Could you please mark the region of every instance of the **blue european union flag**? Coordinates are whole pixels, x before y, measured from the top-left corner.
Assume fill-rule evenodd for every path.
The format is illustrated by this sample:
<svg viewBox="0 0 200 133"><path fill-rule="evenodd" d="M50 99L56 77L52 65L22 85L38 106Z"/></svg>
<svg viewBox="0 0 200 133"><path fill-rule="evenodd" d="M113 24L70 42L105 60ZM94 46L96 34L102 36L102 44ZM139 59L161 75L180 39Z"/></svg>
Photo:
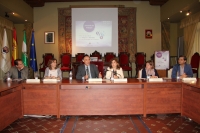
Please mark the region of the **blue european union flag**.
<svg viewBox="0 0 200 133"><path fill-rule="evenodd" d="M31 45L30 48L30 67L34 70L32 71L37 72L38 71L37 64L36 56L35 43L34 35L34 31L32 31Z"/></svg>

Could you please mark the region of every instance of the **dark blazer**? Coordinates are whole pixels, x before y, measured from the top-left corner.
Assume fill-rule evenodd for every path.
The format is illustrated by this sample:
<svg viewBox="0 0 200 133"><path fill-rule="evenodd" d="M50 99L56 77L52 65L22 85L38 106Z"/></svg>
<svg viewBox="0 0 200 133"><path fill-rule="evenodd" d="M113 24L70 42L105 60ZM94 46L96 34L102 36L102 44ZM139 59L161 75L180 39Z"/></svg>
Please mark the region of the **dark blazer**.
<svg viewBox="0 0 200 133"><path fill-rule="evenodd" d="M191 66L192 65L186 64L184 66L184 72L187 76L188 77L193 77L193 72ZM180 72L180 66L181 65L178 64L174 65L172 72L172 73L171 77L174 78L178 77L177 76L177 72Z"/></svg>
<svg viewBox="0 0 200 133"><path fill-rule="evenodd" d="M142 70L142 78L147 78L146 71L144 67ZM155 76L159 77L159 76L156 69L154 69L155 73Z"/></svg>
<svg viewBox="0 0 200 133"><path fill-rule="evenodd" d="M82 76L83 78L86 74L85 65L83 64L78 67L78 71L76 75L76 79L82 79ZM98 78L99 76L99 72L96 66L97 65L91 64L90 65L90 73L93 79L94 78Z"/></svg>

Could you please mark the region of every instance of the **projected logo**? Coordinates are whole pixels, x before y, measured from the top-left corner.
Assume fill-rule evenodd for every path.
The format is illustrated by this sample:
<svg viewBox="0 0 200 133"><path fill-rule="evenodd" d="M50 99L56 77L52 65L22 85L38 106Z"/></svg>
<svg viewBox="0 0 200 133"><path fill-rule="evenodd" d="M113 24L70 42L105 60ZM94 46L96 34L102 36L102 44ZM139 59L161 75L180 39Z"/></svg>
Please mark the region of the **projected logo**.
<svg viewBox="0 0 200 133"><path fill-rule="evenodd" d="M98 35L100 39L103 39L104 33L105 32L97 31L96 33L97 37Z"/></svg>
<svg viewBox="0 0 200 133"><path fill-rule="evenodd" d="M111 47L112 45L112 22L110 21L76 21L75 34L75 42L77 47Z"/></svg>
<svg viewBox="0 0 200 133"><path fill-rule="evenodd" d="M83 26L84 30L87 32L92 32L95 28L95 24L91 21L86 21Z"/></svg>

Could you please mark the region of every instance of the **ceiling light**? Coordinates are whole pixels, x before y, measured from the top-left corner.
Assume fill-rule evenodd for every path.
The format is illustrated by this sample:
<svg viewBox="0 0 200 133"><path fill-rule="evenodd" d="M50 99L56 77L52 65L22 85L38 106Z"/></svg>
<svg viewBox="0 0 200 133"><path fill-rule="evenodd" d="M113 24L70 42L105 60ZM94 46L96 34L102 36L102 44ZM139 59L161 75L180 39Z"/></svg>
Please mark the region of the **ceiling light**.
<svg viewBox="0 0 200 133"><path fill-rule="evenodd" d="M179 12L182 13L182 11Z"/></svg>
<svg viewBox="0 0 200 133"><path fill-rule="evenodd" d="M25 21L27 21L26 19Z"/></svg>
<svg viewBox="0 0 200 133"><path fill-rule="evenodd" d="M16 14L14 12L11 14Z"/></svg>
<svg viewBox="0 0 200 133"><path fill-rule="evenodd" d="M170 19L169 17L168 19Z"/></svg>
<svg viewBox="0 0 200 133"><path fill-rule="evenodd" d="M189 9L188 12L187 11L186 16L189 16L191 12L190 11Z"/></svg>

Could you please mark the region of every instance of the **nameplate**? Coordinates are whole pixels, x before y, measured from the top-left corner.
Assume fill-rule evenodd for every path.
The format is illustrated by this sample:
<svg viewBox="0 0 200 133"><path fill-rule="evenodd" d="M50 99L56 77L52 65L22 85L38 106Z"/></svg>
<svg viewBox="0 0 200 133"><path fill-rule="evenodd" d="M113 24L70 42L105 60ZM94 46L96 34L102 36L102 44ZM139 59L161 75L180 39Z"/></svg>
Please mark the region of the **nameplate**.
<svg viewBox="0 0 200 133"><path fill-rule="evenodd" d="M149 82L162 82L164 80L161 78L149 78Z"/></svg>
<svg viewBox="0 0 200 133"><path fill-rule="evenodd" d="M195 78L183 78L182 81L197 81L197 79Z"/></svg>
<svg viewBox="0 0 200 133"><path fill-rule="evenodd" d="M88 82L102 82L102 78L90 78L89 77Z"/></svg>
<svg viewBox="0 0 200 133"><path fill-rule="evenodd" d="M114 79L114 82L127 82L127 78L122 78L124 79Z"/></svg>
<svg viewBox="0 0 200 133"><path fill-rule="evenodd" d="M40 79L26 79L26 83L40 83Z"/></svg>
<svg viewBox="0 0 200 133"><path fill-rule="evenodd" d="M56 83L57 81L57 79L43 79L43 82L46 83Z"/></svg>

